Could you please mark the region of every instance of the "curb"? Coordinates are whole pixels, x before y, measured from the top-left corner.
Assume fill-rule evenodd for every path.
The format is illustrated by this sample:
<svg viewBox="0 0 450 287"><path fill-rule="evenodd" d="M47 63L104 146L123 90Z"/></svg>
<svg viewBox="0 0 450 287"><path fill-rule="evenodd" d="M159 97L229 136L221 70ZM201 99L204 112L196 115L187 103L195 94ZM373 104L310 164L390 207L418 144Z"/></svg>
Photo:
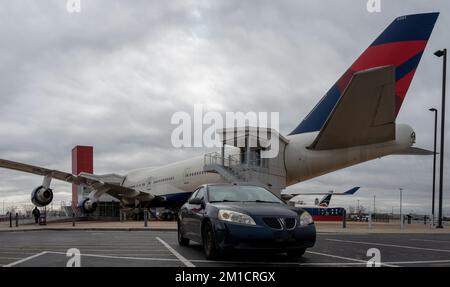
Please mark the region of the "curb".
<svg viewBox="0 0 450 287"><path fill-rule="evenodd" d="M0 233L5 232L18 232L39 231L175 231L178 229L174 228L121 228L88 228L90 227L84 228L53 228L49 227L51 228L47 228L25 229L12 229L0 230Z"/></svg>

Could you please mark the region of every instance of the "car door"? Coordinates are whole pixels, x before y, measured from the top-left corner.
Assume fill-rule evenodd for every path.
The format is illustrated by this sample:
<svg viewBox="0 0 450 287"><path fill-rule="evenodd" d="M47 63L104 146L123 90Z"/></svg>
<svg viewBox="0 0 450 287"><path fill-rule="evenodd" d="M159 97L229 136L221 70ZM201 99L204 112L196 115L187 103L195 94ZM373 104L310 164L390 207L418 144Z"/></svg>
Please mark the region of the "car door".
<svg viewBox="0 0 450 287"><path fill-rule="evenodd" d="M205 214L205 205L204 201L205 197L205 192L206 188L204 187L200 187L195 197L197 199L199 199L203 202L200 204L191 204L190 207L190 211L192 223L192 236L195 237L195 241L200 242L202 241L201 232L201 224Z"/></svg>
<svg viewBox="0 0 450 287"><path fill-rule="evenodd" d="M198 189L197 188L192 194L188 200L181 208L179 212L180 212L180 223L182 227L185 237L191 239L192 234L193 230L192 225L192 214L190 210L191 209L191 205L189 203L190 200L195 197L198 191Z"/></svg>

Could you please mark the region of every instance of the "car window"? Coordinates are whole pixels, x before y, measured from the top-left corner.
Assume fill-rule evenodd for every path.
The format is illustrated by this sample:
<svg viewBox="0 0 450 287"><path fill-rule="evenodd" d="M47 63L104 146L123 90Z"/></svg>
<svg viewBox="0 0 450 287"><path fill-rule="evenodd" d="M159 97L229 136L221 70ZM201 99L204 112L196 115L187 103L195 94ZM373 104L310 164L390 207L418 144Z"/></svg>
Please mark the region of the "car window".
<svg viewBox="0 0 450 287"><path fill-rule="evenodd" d="M197 194L199 189L196 189L191 195L188 200L190 200L194 198L195 198L195 197Z"/></svg>
<svg viewBox="0 0 450 287"><path fill-rule="evenodd" d="M195 198L198 198L203 200L204 198L204 194L205 188L202 187L202 189L201 187L195 196Z"/></svg>
<svg viewBox="0 0 450 287"><path fill-rule="evenodd" d="M264 202L283 203L281 200L269 191L261 187L255 186L243 186L215 185L211 185L208 190L208 197L210 202L234 201L243 202Z"/></svg>

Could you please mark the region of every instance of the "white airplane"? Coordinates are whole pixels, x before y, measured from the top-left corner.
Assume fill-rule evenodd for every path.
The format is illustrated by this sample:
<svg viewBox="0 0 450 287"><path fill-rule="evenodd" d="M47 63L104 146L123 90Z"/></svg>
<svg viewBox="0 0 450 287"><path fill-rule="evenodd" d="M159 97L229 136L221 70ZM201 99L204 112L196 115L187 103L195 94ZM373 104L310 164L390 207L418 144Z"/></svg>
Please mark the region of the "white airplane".
<svg viewBox="0 0 450 287"><path fill-rule="evenodd" d="M339 193L335 193L333 190L323 193L324 192L316 193L295 193L283 194L281 195L282 199L286 199L294 203L296 206L305 207L325 208L329 207L331 200L332 196L335 195L352 195L357 192L360 188L361 187L354 187L344 192ZM307 196L307 195L311 196L312 195L324 195L320 201L317 197L315 200L314 205L308 204L302 199L303 196Z"/></svg>
<svg viewBox="0 0 450 287"><path fill-rule="evenodd" d="M404 16L395 19L344 73L306 117L286 138L283 162L285 173L285 182L287 186L328 173L374 159L393 154L433 154L428 151L412 147L415 142L415 133L411 127L405 124L396 124L395 120L425 48L439 13L427 13ZM43 184L32 191L31 198L33 203L38 206L48 205L53 197L50 185L52 178L89 187L93 190L87 198L82 199L79 205L85 213L93 212L101 195L106 193L118 199L127 207L136 203L157 206L182 205L197 186L205 183L226 182L226 178L218 172L205 170L204 155L191 159L166 165L161 167L135 170L122 175L98 175L83 173L78 175L12 161L0 158L0 167L36 174L44 177Z"/></svg>

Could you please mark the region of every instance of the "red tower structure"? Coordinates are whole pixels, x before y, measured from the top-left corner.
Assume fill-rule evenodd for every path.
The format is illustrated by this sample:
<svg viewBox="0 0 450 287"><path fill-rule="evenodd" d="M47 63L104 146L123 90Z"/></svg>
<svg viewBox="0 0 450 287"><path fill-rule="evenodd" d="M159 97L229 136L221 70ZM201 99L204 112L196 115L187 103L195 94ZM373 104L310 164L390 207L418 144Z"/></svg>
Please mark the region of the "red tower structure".
<svg viewBox="0 0 450 287"><path fill-rule="evenodd" d="M93 146L86 146L76 145L72 150L72 174L77 175L82 172L93 173ZM79 195L83 193L83 187L73 184L72 185L72 208L76 208L78 203Z"/></svg>

